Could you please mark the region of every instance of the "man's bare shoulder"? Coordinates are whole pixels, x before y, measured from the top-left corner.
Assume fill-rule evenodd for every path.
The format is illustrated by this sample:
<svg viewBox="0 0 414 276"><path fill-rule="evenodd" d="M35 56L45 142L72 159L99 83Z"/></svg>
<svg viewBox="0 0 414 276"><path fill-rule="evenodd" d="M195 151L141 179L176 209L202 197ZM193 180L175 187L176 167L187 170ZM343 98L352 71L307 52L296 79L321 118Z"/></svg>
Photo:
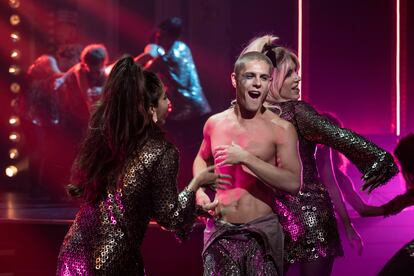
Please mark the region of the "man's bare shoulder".
<svg viewBox="0 0 414 276"><path fill-rule="evenodd" d="M232 108L226 110L215 114L209 117L206 122L204 128L206 130L210 130L230 117L233 113L234 112Z"/></svg>
<svg viewBox="0 0 414 276"><path fill-rule="evenodd" d="M276 127L281 128L288 131L295 128L294 127L293 124L286 120L282 118L276 114L268 110L266 110L264 114L271 124L275 125Z"/></svg>
<svg viewBox="0 0 414 276"><path fill-rule="evenodd" d="M234 112L232 108L226 110L215 114L209 117L207 121L206 120L206 125L209 124L215 124L224 120L230 117Z"/></svg>

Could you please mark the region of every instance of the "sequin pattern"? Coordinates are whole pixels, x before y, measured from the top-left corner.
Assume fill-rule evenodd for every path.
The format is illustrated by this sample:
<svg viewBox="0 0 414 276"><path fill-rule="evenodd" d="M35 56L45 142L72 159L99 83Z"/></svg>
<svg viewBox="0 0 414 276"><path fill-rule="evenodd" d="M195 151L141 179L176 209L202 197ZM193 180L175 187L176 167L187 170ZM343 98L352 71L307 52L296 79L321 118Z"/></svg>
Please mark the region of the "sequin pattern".
<svg viewBox="0 0 414 276"><path fill-rule="evenodd" d="M167 80L167 86L172 86L167 89L173 105L173 110L170 119L177 120L187 120L194 117L195 114L202 115L209 113L211 108L204 95L198 76L191 52L188 46L183 41L175 41L169 51L162 57L168 67L168 73L170 81L169 85ZM169 88L173 91L168 91Z"/></svg>
<svg viewBox="0 0 414 276"><path fill-rule="evenodd" d="M65 238L59 254L57 275L144 275L143 265L139 250L148 224L151 218L155 219L159 225L171 230L175 230L187 228L195 221L195 193L185 188L179 195L176 186L176 179L178 168L178 152L174 146L162 138L155 137L150 139L142 149L134 152L126 164L116 189L107 192L105 198L94 204L83 204Z"/></svg>
<svg viewBox="0 0 414 276"><path fill-rule="evenodd" d="M268 276L274 276L278 275L276 268L271 258L264 253L263 247L260 243L260 239L253 237L243 239L220 239L208 248L203 258L204 266L204 276L220 275L231 276L245 275Z"/></svg>
<svg viewBox="0 0 414 276"><path fill-rule="evenodd" d="M303 170L303 181L301 190L297 196L287 195L278 195L275 204L275 211L279 216L280 221L286 234L285 247L285 261L291 263L312 261L322 257L343 255L343 251L339 236L332 203L328 192L323 184L319 180L314 154L317 144L324 144L342 153L355 164L364 175L362 179L366 179L373 175L382 175L383 184L399 171L391 155L366 139L348 129L338 127L319 114L309 105L302 101L291 101L281 103L269 109L292 123L298 132L299 148Z"/></svg>

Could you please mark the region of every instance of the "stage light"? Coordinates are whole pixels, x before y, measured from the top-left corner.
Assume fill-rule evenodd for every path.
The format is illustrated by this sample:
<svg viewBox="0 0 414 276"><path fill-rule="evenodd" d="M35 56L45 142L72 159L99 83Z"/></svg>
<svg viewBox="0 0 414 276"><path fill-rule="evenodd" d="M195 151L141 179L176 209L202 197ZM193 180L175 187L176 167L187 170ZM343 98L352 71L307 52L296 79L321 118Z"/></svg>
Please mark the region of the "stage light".
<svg viewBox="0 0 414 276"><path fill-rule="evenodd" d="M5 174L9 177L14 177L18 172L18 171L17 167L16 167L12 165L10 166L8 166L5 171Z"/></svg>
<svg viewBox="0 0 414 276"><path fill-rule="evenodd" d="M9 73L13 75L19 75L21 71L20 67L16 65L11 65L9 68Z"/></svg>
<svg viewBox="0 0 414 276"><path fill-rule="evenodd" d="M18 25L19 23L20 25L20 19L19 15L14 14L10 16L10 24L14 26Z"/></svg>
<svg viewBox="0 0 414 276"><path fill-rule="evenodd" d="M11 100L10 103L10 107L14 109L13 110L17 111L18 109L20 112L19 103L20 105L19 100L18 98L15 98Z"/></svg>
<svg viewBox="0 0 414 276"><path fill-rule="evenodd" d="M11 58L16 60L19 59L20 59L21 54L19 50L15 49L13 50L12 51L10 55Z"/></svg>
<svg viewBox="0 0 414 276"><path fill-rule="evenodd" d="M21 138L19 133L15 132L11 132L13 133L10 133L9 138L9 140L16 143L20 141L20 137Z"/></svg>
<svg viewBox="0 0 414 276"><path fill-rule="evenodd" d="M10 37L12 41L13 43L14 41L14 43L19 41L20 39L20 34L17 32L12 32L10 35Z"/></svg>
<svg viewBox="0 0 414 276"><path fill-rule="evenodd" d="M9 158L12 159L17 159L19 157L19 153L18 149L14 148L13 148L9 150Z"/></svg>
<svg viewBox="0 0 414 276"><path fill-rule="evenodd" d="M11 83L10 87L10 91L16 94L20 92L21 87L18 83L14 82L12 83Z"/></svg>
<svg viewBox="0 0 414 276"><path fill-rule="evenodd" d="M13 8L17 9L20 5L20 0L9 0L9 5L12 9Z"/></svg>
<svg viewBox="0 0 414 276"><path fill-rule="evenodd" d="M9 119L9 124L13 126L18 126L20 125L20 121L19 117L15 116L11 116Z"/></svg>

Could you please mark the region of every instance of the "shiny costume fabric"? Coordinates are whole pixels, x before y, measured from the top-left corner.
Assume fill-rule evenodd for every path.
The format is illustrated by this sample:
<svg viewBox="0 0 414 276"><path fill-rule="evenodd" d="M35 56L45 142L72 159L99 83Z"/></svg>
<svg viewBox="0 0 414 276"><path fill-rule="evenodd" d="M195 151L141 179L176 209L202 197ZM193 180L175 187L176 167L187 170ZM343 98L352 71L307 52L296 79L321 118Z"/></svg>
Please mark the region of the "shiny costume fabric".
<svg viewBox="0 0 414 276"><path fill-rule="evenodd" d="M151 218L155 219L159 225L169 229L185 229L193 224L195 217L195 193L185 189L179 195L176 186L176 178L178 167L178 153L175 147L161 137L151 137L142 149L135 151L126 163L116 190L108 191L105 197L95 204L83 204L63 242L58 259L57 275L144 275L144 268L140 252L140 247L148 224Z"/></svg>
<svg viewBox="0 0 414 276"><path fill-rule="evenodd" d="M162 58L168 68L166 86L167 84L167 91L173 105L173 110L170 119L175 120L187 120L192 118L196 115L200 116L208 113L212 110L203 93L199 80L196 68L189 48L183 41L175 41L170 49Z"/></svg>
<svg viewBox="0 0 414 276"><path fill-rule="evenodd" d="M270 276L283 275L283 231L278 221L277 215L273 213L268 215L258 218L248 223L236 225L217 219L209 219L204 234L204 247L203 252L204 276L227 275L232 275L236 276L241 275Z"/></svg>
<svg viewBox="0 0 414 276"><path fill-rule="evenodd" d="M319 114L308 104L302 101L290 101L267 107L284 119L290 121L296 128L299 140L299 148L303 169L303 181L301 190L297 196L287 195L278 195L275 204L275 210L284 229L286 237L285 242L285 261L289 263L314 261L321 257L339 256L343 255L343 251L339 236L332 203L329 194L324 185L320 182L314 156L316 144L324 144L344 154L364 174L363 179L367 179L373 175L383 175L382 183L387 181L399 171L391 155L361 136L350 130L338 127Z"/></svg>

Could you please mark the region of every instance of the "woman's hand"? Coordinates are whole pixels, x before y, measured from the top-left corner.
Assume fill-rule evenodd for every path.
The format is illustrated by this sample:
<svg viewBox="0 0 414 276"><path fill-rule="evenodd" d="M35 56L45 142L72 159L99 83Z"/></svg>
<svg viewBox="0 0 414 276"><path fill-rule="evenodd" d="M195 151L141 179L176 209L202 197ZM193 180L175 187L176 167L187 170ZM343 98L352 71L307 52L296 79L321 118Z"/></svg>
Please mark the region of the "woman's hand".
<svg viewBox="0 0 414 276"><path fill-rule="evenodd" d="M197 187L195 188L197 189L202 187L206 187L210 188L214 190L216 189L220 189L225 190L228 186L232 185L230 181L231 177L230 175L218 173L214 173L216 166L213 165L206 168L193 178L193 181Z"/></svg>
<svg viewBox="0 0 414 276"><path fill-rule="evenodd" d="M349 225L345 226L345 228L346 236L352 248L356 248L359 256L361 256L363 249L363 242L361 238L361 237L352 224L353 223L349 223Z"/></svg>

